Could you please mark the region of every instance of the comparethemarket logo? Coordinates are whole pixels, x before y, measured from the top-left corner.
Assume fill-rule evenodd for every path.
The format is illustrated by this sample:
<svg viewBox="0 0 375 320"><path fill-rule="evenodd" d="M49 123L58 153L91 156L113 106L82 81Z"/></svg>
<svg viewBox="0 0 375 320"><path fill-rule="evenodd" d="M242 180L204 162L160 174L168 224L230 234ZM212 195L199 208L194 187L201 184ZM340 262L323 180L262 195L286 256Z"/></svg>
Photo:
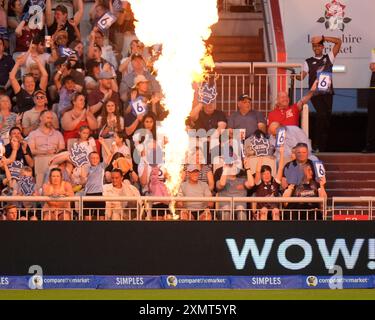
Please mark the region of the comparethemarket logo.
<svg viewBox="0 0 375 320"><path fill-rule="evenodd" d="M178 283L178 281L176 277L174 276L168 276L167 278L167 282L168 286L172 287L176 287Z"/></svg>
<svg viewBox="0 0 375 320"><path fill-rule="evenodd" d="M306 278L306 282L309 287L316 287L318 283L318 280L316 276L310 276Z"/></svg>

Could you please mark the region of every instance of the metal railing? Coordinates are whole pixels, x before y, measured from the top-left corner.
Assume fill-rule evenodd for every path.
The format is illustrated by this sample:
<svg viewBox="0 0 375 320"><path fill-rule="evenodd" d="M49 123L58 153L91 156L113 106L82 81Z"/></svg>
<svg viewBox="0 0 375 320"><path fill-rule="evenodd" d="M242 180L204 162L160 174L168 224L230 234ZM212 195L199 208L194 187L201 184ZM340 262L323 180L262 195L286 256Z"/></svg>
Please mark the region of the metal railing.
<svg viewBox="0 0 375 320"><path fill-rule="evenodd" d="M13 220L42 220L67 221L74 220L78 221L95 220L135 221L148 220L204 220L221 221L234 220L238 221L259 220L267 220L267 213L269 220L326 220L327 203L325 198L293 198L272 197L266 198L246 197L242 198L230 197L91 197L87 196L65 197L47 197L43 196L27 197L22 196L8 197L4 196L0 198L2 206L13 204L17 205L17 217ZM290 203L286 208L284 203Z"/></svg>
<svg viewBox="0 0 375 320"><path fill-rule="evenodd" d="M332 206L330 211L328 215L328 219L336 220L340 219L341 220L373 220L373 210L375 203L375 197L332 197Z"/></svg>
<svg viewBox="0 0 375 320"><path fill-rule="evenodd" d="M215 81L218 91L218 96L216 102L217 109L230 113L238 109L237 104L239 96L244 93L250 94L252 98L253 109L263 112L267 115L274 107L278 91L289 91L292 103L302 96L303 89L302 82L296 80L296 76L301 72L303 64L291 63L251 62L221 62L214 65L219 72L215 75L210 75L210 81ZM248 70L246 73L224 73L219 71L230 69Z"/></svg>

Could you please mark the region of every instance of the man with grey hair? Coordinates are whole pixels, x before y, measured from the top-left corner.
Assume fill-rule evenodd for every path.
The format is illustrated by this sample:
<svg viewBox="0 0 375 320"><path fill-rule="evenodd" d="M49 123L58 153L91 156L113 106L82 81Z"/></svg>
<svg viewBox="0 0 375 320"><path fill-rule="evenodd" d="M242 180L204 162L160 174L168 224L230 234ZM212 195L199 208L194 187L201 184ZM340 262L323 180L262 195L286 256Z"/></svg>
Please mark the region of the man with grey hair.
<svg viewBox="0 0 375 320"><path fill-rule="evenodd" d="M290 106L290 99L288 93L284 91L278 93L276 103L275 109L268 114L267 122L268 126L274 122L278 122L283 126L299 126L300 118L300 113L302 110L304 105L308 103L316 90L317 83L315 82L311 89L304 97L294 104Z"/></svg>

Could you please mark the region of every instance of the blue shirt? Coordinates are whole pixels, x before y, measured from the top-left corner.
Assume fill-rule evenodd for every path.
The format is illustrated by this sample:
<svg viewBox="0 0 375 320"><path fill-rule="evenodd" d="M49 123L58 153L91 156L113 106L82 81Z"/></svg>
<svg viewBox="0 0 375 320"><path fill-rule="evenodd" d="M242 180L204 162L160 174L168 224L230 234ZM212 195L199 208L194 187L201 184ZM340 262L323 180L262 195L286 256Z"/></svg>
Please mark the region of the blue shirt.
<svg viewBox="0 0 375 320"><path fill-rule="evenodd" d="M96 166L90 166L89 169L86 186L85 187L85 194L100 193L104 192L103 191L103 182L106 164L102 162Z"/></svg>

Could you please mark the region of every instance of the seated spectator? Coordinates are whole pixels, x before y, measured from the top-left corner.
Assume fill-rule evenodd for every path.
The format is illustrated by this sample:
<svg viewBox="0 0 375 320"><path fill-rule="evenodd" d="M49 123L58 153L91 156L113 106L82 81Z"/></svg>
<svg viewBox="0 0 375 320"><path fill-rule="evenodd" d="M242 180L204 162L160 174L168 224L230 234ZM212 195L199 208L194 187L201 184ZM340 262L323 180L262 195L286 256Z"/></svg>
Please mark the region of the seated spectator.
<svg viewBox="0 0 375 320"><path fill-rule="evenodd" d="M160 92L156 92L152 93L149 88L150 88L150 81L146 79L143 75L138 75L134 80L134 84L133 89L131 92L131 100L129 104L125 113L131 112L135 115L138 114L134 109L133 105L131 104L139 98L142 98L145 106L145 112L151 111L155 114L158 121L161 121L165 119L169 113L164 108L160 103L162 96Z"/></svg>
<svg viewBox="0 0 375 320"><path fill-rule="evenodd" d="M131 62L133 70L132 72L127 74L126 76L122 78L120 85L120 90L121 100L125 102L129 100L131 97L130 95L132 90L135 85L135 78L141 75L145 77L150 82L148 86L148 95L152 96L157 93L161 94L161 89L159 84L156 80L154 76L147 70L145 62L142 55L138 54L133 54L131 57Z"/></svg>
<svg viewBox="0 0 375 320"><path fill-rule="evenodd" d="M202 129L206 130L207 132L213 129L217 129L220 134L222 130L226 129L227 125L227 120L225 115L223 112L216 109L216 105L214 102L209 104L205 104L199 101L193 108L189 115L190 119L194 124L193 128L197 130Z"/></svg>
<svg viewBox="0 0 375 320"><path fill-rule="evenodd" d="M182 181L186 181L189 176L189 172L188 171L189 165L195 165L199 170L198 180L201 182L207 183L210 191L213 192L215 188L215 183L213 173L213 166L206 163L203 153L198 146L196 149L188 155L186 163L184 166L182 174Z"/></svg>
<svg viewBox="0 0 375 320"><path fill-rule="evenodd" d="M51 111L45 110L40 113L40 123L39 128L33 131L29 135L28 142L35 161L35 172L37 189L39 189L43 183L44 173L46 169L51 158L57 153L66 148L63 137L61 133L53 128L53 116Z"/></svg>
<svg viewBox="0 0 375 320"><path fill-rule="evenodd" d="M110 160L108 165L105 170L105 182L107 183L111 183L111 174L112 170L117 169L121 170L123 178L128 180L135 186L139 189L139 178L135 171L133 169L133 162L130 156L124 156L124 155L118 152L114 154Z"/></svg>
<svg viewBox="0 0 375 320"><path fill-rule="evenodd" d="M239 169L239 164L234 162L230 163L225 163L223 167L218 169L215 173L215 176L219 177L216 183L216 188L220 197L247 197L247 190L251 189L253 185L250 179L243 176L243 171ZM235 217L232 219L243 220L247 220L247 216L246 211L247 205L244 201L244 203L236 203L235 210ZM219 206L221 210L223 208L221 220L231 220L230 211L230 206L226 203L220 203Z"/></svg>
<svg viewBox="0 0 375 320"><path fill-rule="evenodd" d="M48 74L45 68L37 57L32 57L38 66L41 73L41 79L39 84L36 83L34 77L29 74L24 75L22 81L22 87L18 82L16 78L17 71L19 70L20 66L24 65L29 54L27 53L18 57L15 64L13 68L9 74L9 79L14 92L16 96L16 105L14 108L14 112L18 113L22 113L28 111L34 106L33 95L35 91L40 90L46 91L48 80Z"/></svg>
<svg viewBox="0 0 375 320"><path fill-rule="evenodd" d="M290 102L289 96L287 92L279 92L277 96L277 100L275 109L268 114L267 124L269 125L274 122L278 122L283 126L299 126L300 118L300 113L302 110L304 105L308 103L308 102L312 97L316 89L316 82L309 92L300 100L296 103L290 106L289 104Z"/></svg>
<svg viewBox="0 0 375 320"><path fill-rule="evenodd" d="M300 197L304 198L309 197L318 197L327 198L327 194L325 188L326 181L325 177L319 179L319 182L316 181L313 167L310 163L306 163L302 165L303 173L303 177L301 182L297 184L290 184L283 194L284 197ZM322 212L318 209L322 209L320 203L312 203L300 202L298 203L291 203L286 205L286 208L292 209L292 220L322 220Z"/></svg>
<svg viewBox="0 0 375 320"><path fill-rule="evenodd" d="M292 156L292 149L299 143L303 143L307 145L309 152L309 158L316 160L318 159L315 156L311 154L310 149L312 151L310 141L304 131L300 127L296 126L286 126L282 128L286 129L284 146L285 150L285 154L284 152L285 162L290 161ZM276 143L276 139L277 133L281 126L278 122L274 122L269 125L268 131L270 135L270 140L271 146L275 147ZM276 148L275 157L279 162L280 156Z"/></svg>
<svg viewBox="0 0 375 320"><path fill-rule="evenodd" d="M23 114L22 121L22 131L24 136L28 136L31 131L35 130L39 127L40 123L40 115L42 111L48 110L47 107L48 102L46 94L43 90L36 90L33 94L34 107ZM53 128L57 130L59 129L59 123L57 115L51 111L53 119L52 120Z"/></svg>
<svg viewBox="0 0 375 320"><path fill-rule="evenodd" d="M295 155L296 159L285 164L282 181L282 189L286 189L290 184L295 185L302 183L304 176L304 172L303 168L305 164L309 164L313 168L313 163L311 159L308 158L308 145L304 143L298 143L295 147ZM315 181L315 175L313 171L313 178Z"/></svg>
<svg viewBox="0 0 375 320"><path fill-rule="evenodd" d="M103 106L107 101L111 100L115 102L116 106L118 106L120 110L122 110L121 103L119 96L116 82L115 77L111 72L105 71L101 71L99 75L99 85L98 89L92 91L88 96L88 103L89 109L97 118L101 114Z"/></svg>
<svg viewBox="0 0 375 320"><path fill-rule="evenodd" d="M121 169L114 169L111 173L111 184L105 184L103 187L103 196L118 197L122 196L125 197L139 197L140 194L137 188L132 185L129 180L123 180L122 173ZM136 201L131 202L129 201L106 201L106 220L130 220L134 217L132 213L131 209L136 209L137 205Z"/></svg>
<svg viewBox="0 0 375 320"><path fill-rule="evenodd" d="M3 142L4 144L8 144L10 140L9 139L9 130L13 127L17 126L19 127L21 126L20 121L20 117L15 113L11 112L11 106L12 108L11 102L9 97L5 95L0 95L0 138Z"/></svg>
<svg viewBox="0 0 375 320"><path fill-rule="evenodd" d="M87 94L90 94L91 92L96 90L99 86L99 85L100 63L96 61L92 60L91 60L86 63L86 70L87 70L85 79L84 79L86 91L87 91Z"/></svg>
<svg viewBox="0 0 375 320"><path fill-rule="evenodd" d="M71 209L70 202L64 201L57 201L56 198L71 197L75 195L69 182L63 181L62 177L62 173L59 168L55 168L50 171L49 182L44 184L42 190L44 196L53 197L55 201L49 201L44 204L43 209L43 220L72 220L72 214Z"/></svg>
<svg viewBox="0 0 375 320"><path fill-rule="evenodd" d="M281 159L278 168L277 173L275 178L272 177L272 171L271 167L267 165L263 165L263 161L261 157L258 160L256 170L255 179L253 180L255 185L252 190L256 198L257 197L279 197L280 188L284 165L284 158L283 156L284 148L282 145L280 148ZM279 204L275 203L256 203L256 209L258 209L257 220L269 220L269 213L271 213L271 220L280 220L280 215ZM250 181L252 180L252 173L248 171L247 173Z"/></svg>
<svg viewBox="0 0 375 320"><path fill-rule="evenodd" d="M181 184L179 192L177 197L211 197L212 194L207 183L199 180L200 172L200 166L191 164L187 166L187 172L188 177L186 181ZM177 207L185 209L181 213L181 220L212 220L212 216L210 211L214 206L214 202L208 202L200 201L192 202L181 202L177 203Z"/></svg>
<svg viewBox="0 0 375 320"><path fill-rule="evenodd" d="M26 140L24 140L22 136L21 129L17 127L14 127L9 130L10 143L5 146L5 156L7 159L7 164L9 165L15 161L19 161L28 166L32 168L34 167L34 163L31 151Z"/></svg>
<svg viewBox="0 0 375 320"><path fill-rule="evenodd" d="M101 115L97 117L98 127L100 131L99 135L105 139L111 139L111 144L115 133L118 132L124 131L124 118L121 116L119 107L114 101L110 100L104 104L102 110Z"/></svg>
<svg viewBox="0 0 375 320"><path fill-rule="evenodd" d="M13 68L15 63L12 57L5 52L5 50L4 39L0 38L0 86L5 87L9 82L9 76L8 76L10 72Z"/></svg>
<svg viewBox="0 0 375 320"><path fill-rule="evenodd" d="M80 35L77 27L82 19L84 11L83 6L83 1L81 0L76 1L77 9L72 20L68 20L68 10L64 5L60 4L55 8L53 16L52 9L52 5L51 0L46 0L46 8L45 13L46 22L48 29L48 34L53 35L59 30L63 30L67 32L68 37L67 46L76 39L80 39Z"/></svg>
<svg viewBox="0 0 375 320"><path fill-rule="evenodd" d="M12 204L5 206L3 209L2 219L0 219L0 220L13 221L19 220L18 217L18 213L17 206Z"/></svg>
<svg viewBox="0 0 375 320"><path fill-rule="evenodd" d="M67 144L69 139L74 139L79 137L79 131L82 126L87 126L92 131L97 129L97 123L96 119L90 110L86 108L85 101L85 95L77 93L72 96L72 107L65 111L62 117L61 122L61 126L64 131L64 139Z"/></svg>
<svg viewBox="0 0 375 320"><path fill-rule="evenodd" d="M238 103L238 107L239 111L233 112L228 119L228 127L234 129L241 129L245 130L245 139L251 136L255 131L259 129L263 132L266 132L266 122L264 117L262 113L251 109L252 106L251 99L248 95L242 94L239 98Z"/></svg>
<svg viewBox="0 0 375 320"><path fill-rule="evenodd" d="M124 132L116 132L113 137L113 141L110 146L111 147L108 147L104 138L100 137L100 142L103 147L104 153L103 157L108 158L106 157L111 157L116 153L121 153L123 156L131 159L131 152L129 146L127 145L128 141Z"/></svg>

